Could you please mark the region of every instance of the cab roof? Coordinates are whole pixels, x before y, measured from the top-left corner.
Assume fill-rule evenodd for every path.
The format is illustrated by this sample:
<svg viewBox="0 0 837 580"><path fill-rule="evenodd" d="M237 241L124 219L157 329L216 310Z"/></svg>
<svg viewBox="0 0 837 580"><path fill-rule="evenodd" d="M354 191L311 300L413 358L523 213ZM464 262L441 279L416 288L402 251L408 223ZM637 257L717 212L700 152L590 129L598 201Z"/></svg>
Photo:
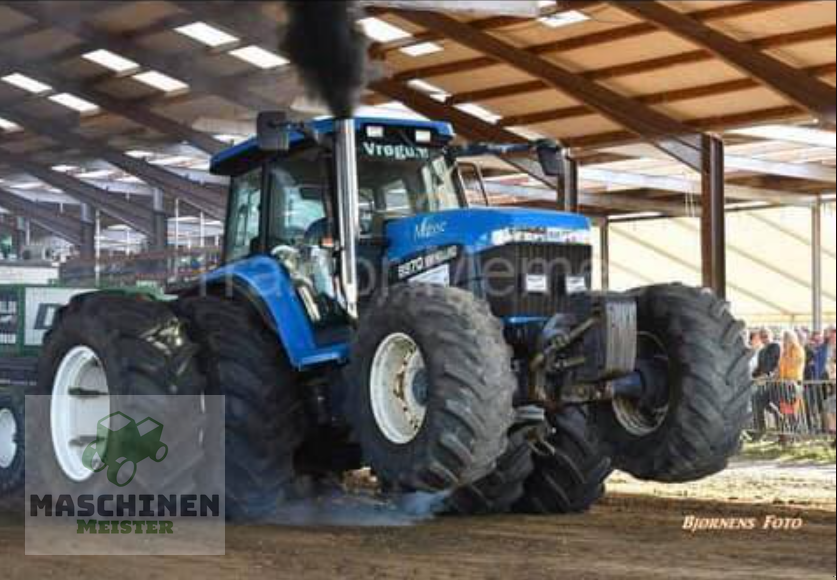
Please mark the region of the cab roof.
<svg viewBox="0 0 837 580"><path fill-rule="evenodd" d="M272 153L260 150L254 137L218 153L210 159L210 173L217 175L236 175L254 166L263 160ZM368 125L376 126L409 128L416 129L428 129L435 132L438 136L446 138L454 138L454 133L449 123L397 118L357 117L355 121L356 130L360 131ZM335 118L324 118L304 124L317 134L329 134L334 132ZM291 146L305 138L301 132L294 131L291 136Z"/></svg>

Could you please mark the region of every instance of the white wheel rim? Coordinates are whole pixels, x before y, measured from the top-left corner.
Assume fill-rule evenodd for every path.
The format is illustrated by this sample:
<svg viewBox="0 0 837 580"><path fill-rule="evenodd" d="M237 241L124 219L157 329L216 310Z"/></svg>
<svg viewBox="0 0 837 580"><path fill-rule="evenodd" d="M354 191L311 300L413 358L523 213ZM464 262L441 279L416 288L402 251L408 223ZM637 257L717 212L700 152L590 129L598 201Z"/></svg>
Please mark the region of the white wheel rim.
<svg viewBox="0 0 837 580"><path fill-rule="evenodd" d="M14 415L10 409L4 408L0 410L0 469L6 469L10 468L16 457L18 447L17 440L18 426Z"/></svg>
<svg viewBox="0 0 837 580"><path fill-rule="evenodd" d="M370 376L370 394L373 413L377 426L381 432L390 442L401 445L408 443L416 437L424 423L427 411L426 400L427 396L426 371L423 356L416 342L406 334L396 333L388 336L379 344L373 360Z"/></svg>
<svg viewBox="0 0 837 580"><path fill-rule="evenodd" d="M612 404L615 416L622 427L632 435L639 437L645 437L657 431L665 421L669 410L669 406L657 410L650 414L642 412L637 406L635 401L628 398L620 397L615 397Z"/></svg>
<svg viewBox="0 0 837 580"><path fill-rule="evenodd" d="M50 421L53 449L58 465L67 477L76 482L81 482L90 478L94 472L85 467L83 460L84 451L88 444L96 440L97 426L99 421L110 414L109 391L104 367L95 352L87 346L77 346L70 350L61 361L53 383L53 392L50 409Z"/></svg>

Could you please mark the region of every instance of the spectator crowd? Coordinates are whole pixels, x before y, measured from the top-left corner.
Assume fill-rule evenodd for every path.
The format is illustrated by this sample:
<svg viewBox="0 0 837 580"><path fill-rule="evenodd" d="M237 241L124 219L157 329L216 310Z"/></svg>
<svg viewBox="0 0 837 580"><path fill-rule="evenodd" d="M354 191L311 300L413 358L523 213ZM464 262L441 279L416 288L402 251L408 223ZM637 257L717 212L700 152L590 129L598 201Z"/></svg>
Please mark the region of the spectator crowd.
<svg viewBox="0 0 837 580"><path fill-rule="evenodd" d="M750 345L755 354L751 363L752 376L755 380L754 408L756 412L756 428L763 430L765 418L762 409L774 413L794 430L797 422L806 421L810 426L823 417L827 431L833 435L837 430L837 414L834 385L837 378L835 358L837 339L837 333L833 327L823 333L804 330L790 330L782 332L781 339L777 340L771 330L766 328L750 332ZM764 386L768 384L773 385L769 390Z"/></svg>

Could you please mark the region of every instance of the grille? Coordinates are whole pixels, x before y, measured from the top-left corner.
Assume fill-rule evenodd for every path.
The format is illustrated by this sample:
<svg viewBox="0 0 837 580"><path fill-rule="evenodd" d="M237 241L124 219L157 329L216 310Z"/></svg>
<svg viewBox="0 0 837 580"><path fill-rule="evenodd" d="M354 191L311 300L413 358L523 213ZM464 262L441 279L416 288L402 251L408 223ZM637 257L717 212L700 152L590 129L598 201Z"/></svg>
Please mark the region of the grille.
<svg viewBox="0 0 837 580"><path fill-rule="evenodd" d="M591 277L592 247L585 245L569 245L526 243L515 243L491 249L480 255L481 276L485 293L494 314L499 317L524 316L549 316L565 310L564 306L567 295L567 277L584 277L586 288L591 289ZM527 276L540 283L545 275L546 291L527 291Z"/></svg>

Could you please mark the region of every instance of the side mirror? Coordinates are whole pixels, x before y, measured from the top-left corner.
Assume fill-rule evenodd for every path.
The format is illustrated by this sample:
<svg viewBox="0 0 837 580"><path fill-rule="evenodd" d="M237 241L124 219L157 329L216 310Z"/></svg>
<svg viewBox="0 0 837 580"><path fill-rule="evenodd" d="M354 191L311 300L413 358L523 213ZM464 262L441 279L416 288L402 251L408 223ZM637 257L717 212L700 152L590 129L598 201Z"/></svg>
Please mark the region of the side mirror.
<svg viewBox="0 0 837 580"><path fill-rule="evenodd" d="M544 140L536 143L536 151L539 163L544 173L549 176L557 176L562 174L562 165L559 158L560 148L554 141Z"/></svg>
<svg viewBox="0 0 837 580"><path fill-rule="evenodd" d="M278 111L269 111L259 113L257 117L257 143L259 148L264 151L275 152L287 152L290 148L292 126L288 121L285 113Z"/></svg>

